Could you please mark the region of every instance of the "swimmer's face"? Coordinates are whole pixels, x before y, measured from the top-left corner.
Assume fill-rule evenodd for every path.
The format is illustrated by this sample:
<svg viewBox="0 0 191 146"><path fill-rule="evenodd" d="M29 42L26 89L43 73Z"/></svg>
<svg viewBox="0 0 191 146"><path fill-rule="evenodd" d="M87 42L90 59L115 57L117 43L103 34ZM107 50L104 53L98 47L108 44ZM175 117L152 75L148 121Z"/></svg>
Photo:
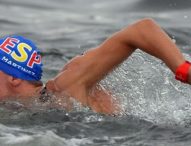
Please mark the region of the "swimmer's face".
<svg viewBox="0 0 191 146"><path fill-rule="evenodd" d="M4 99L5 97L9 96L9 92L8 79L8 75L7 75L1 71L0 72L0 100Z"/></svg>

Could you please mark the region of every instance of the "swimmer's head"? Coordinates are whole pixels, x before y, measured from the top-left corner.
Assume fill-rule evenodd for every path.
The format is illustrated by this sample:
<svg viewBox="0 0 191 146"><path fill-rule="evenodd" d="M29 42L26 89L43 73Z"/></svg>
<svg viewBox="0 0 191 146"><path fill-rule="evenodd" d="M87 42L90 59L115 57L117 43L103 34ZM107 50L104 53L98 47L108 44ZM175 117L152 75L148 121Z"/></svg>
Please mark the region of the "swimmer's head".
<svg viewBox="0 0 191 146"><path fill-rule="evenodd" d="M15 35L11 35L13 36L7 36L1 39L0 40L0 71L1 71L9 75L23 80L32 81L40 81L42 74L42 64L40 52L36 46L32 41L21 36Z"/></svg>

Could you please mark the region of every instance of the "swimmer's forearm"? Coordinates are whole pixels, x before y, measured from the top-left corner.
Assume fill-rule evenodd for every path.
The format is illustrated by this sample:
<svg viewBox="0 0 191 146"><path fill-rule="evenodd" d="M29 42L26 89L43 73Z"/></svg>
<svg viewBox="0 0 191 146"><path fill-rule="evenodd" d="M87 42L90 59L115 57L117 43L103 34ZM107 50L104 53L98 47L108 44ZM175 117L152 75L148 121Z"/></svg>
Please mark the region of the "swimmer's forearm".
<svg viewBox="0 0 191 146"><path fill-rule="evenodd" d="M124 43L127 43L130 47L135 49L138 48L164 61L169 68L174 72L175 72L176 68L185 61L184 57L183 56L177 47L169 37L153 20L149 19L145 19L143 20L138 22L121 31L123 38ZM124 35L128 36L126 38L128 39L125 39Z"/></svg>

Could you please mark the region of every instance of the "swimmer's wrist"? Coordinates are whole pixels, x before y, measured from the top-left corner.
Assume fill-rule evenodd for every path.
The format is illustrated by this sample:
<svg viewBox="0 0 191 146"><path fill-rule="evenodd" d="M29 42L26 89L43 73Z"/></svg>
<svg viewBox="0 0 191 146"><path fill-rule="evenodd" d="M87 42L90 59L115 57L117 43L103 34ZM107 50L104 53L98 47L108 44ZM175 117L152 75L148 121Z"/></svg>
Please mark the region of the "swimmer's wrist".
<svg viewBox="0 0 191 146"><path fill-rule="evenodd" d="M191 63L187 61L185 61L185 62L178 66L175 73L175 78L180 81L184 83L189 83L190 85L190 76L189 78L190 71Z"/></svg>

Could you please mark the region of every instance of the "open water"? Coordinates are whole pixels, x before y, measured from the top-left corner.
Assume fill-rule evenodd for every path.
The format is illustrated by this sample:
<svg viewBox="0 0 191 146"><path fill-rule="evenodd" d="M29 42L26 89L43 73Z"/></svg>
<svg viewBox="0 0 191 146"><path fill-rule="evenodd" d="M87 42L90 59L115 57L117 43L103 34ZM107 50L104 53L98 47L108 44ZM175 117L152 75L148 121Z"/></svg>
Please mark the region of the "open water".
<svg viewBox="0 0 191 146"><path fill-rule="evenodd" d="M27 109L17 102L12 101L5 103L0 106L0 146L191 146L191 89L189 85L185 85L175 81L173 74L170 71L161 61L138 50L117 69L109 75L100 83L103 87L112 91L114 96L119 100L124 111L121 116L111 117L97 114L86 108L82 108L77 102L75 111L68 113L63 109L47 108L41 105L32 105L32 108ZM76 55L81 53L88 49L96 46L106 39L109 35L138 20L145 17L150 17L156 20L175 41L188 60L191 60L191 43L190 39L191 35L191 0L120 0L116 1L108 0L30 0L0 0L0 30L2 36L9 34L20 34L32 39L36 42L43 53L44 63L44 71L43 82L56 75L66 62Z"/></svg>

